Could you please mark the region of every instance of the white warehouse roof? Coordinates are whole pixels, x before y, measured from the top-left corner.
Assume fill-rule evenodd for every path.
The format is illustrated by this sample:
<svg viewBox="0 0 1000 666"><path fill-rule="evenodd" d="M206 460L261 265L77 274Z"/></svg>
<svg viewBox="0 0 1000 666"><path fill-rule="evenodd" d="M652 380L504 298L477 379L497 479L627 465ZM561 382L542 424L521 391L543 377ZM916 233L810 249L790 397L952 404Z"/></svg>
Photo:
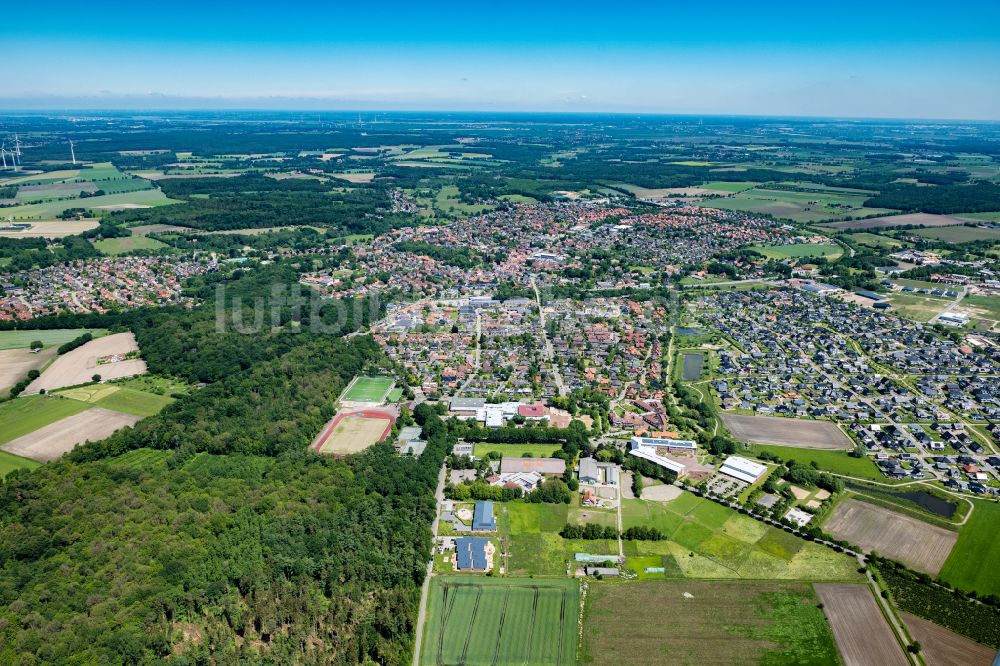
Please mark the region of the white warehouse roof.
<svg viewBox="0 0 1000 666"><path fill-rule="evenodd" d="M729 456L720 469L721 473L731 476L747 483L754 483L766 473L767 469L765 465L755 462L739 456Z"/></svg>

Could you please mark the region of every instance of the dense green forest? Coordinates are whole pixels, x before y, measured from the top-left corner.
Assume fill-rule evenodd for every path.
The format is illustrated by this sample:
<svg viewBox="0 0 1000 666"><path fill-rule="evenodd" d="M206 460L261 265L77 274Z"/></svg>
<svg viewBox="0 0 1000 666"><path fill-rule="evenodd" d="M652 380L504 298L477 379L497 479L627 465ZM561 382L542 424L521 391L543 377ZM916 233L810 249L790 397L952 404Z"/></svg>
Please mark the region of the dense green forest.
<svg viewBox="0 0 1000 666"><path fill-rule="evenodd" d="M916 185L894 185L886 187L877 195L867 200L865 206L944 214L967 212L979 212L1000 210L1000 185L984 182L967 185L942 185L931 187L923 187Z"/></svg>
<svg viewBox="0 0 1000 666"><path fill-rule="evenodd" d="M0 488L0 654L1 663L152 663L168 657L175 663L403 663L409 660L420 584L429 554L434 485L452 439L435 414L417 410L430 444L420 458L398 457L389 445L379 445L353 458L334 461L308 451L308 443L332 412L333 401L350 379L363 368L385 362L372 339L311 334L307 317L296 327L293 305L281 305L278 329L249 334L217 330L210 308L143 310L122 315L35 319L36 326L97 325L134 329L153 372L212 382L152 417L103 441L78 447L65 459L36 471L11 473ZM243 297L267 292L275 281L296 276L294 269L280 265L238 276L228 287ZM204 296L215 288L209 280L194 290ZM342 322L340 333L357 326L361 320Z"/></svg>

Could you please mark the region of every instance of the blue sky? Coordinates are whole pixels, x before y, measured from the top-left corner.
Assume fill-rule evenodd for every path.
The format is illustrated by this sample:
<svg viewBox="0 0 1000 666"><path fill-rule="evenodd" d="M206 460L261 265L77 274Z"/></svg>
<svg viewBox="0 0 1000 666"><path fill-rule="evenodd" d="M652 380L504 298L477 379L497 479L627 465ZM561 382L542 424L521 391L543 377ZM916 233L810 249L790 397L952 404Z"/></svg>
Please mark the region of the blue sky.
<svg viewBox="0 0 1000 666"><path fill-rule="evenodd" d="M352 2L310 3L175 1L167 3L49 1L43 4L15 3L4 9L4 64L0 69L0 109L47 108L257 108L588 111L931 118L1000 119L1000 2L961 1L949 3L909 2L712 2L598 3Z"/></svg>

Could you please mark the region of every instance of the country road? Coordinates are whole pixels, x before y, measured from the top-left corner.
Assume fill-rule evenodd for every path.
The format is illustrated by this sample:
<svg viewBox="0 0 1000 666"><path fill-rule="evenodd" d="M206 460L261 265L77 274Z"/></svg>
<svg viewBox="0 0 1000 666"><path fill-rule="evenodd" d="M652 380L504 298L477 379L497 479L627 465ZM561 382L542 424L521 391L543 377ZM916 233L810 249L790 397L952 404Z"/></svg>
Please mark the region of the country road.
<svg viewBox="0 0 1000 666"><path fill-rule="evenodd" d="M413 661L413 666L419 666L422 636L426 617L426 612L433 569L435 550L437 546L436 537L438 529L441 502L444 500L444 490L446 478L446 466L442 465L435 494L435 517L432 523L432 532L433 538L431 559L428 563L425 579L422 586L420 603L416 627Z"/></svg>

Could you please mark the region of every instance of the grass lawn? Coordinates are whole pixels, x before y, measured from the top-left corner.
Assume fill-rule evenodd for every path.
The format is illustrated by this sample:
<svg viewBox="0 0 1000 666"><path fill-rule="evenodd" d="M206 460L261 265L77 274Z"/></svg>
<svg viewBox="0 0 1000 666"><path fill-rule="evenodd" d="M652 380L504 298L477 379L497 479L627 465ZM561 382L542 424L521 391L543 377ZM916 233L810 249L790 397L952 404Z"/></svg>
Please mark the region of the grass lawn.
<svg viewBox="0 0 1000 666"><path fill-rule="evenodd" d="M769 258L776 259L816 257L837 258L844 252L839 245L822 243L803 243L803 244L768 246L755 246L751 248Z"/></svg>
<svg viewBox="0 0 1000 666"><path fill-rule="evenodd" d="M473 453L476 457L481 458L485 457L487 453L494 451L499 453L504 457L520 457L526 454L532 457L551 457L552 454L560 449L559 444L530 444L532 443L517 444L478 443L474 445Z"/></svg>
<svg viewBox="0 0 1000 666"><path fill-rule="evenodd" d="M94 247L102 253L108 255L117 255L139 250L157 250L169 247L168 245L160 241L150 238L142 236L134 236L132 237L126 237L102 239L94 243Z"/></svg>
<svg viewBox="0 0 1000 666"><path fill-rule="evenodd" d="M975 591L982 595L989 594L1000 595L1000 577L997 573L1000 567L1000 504L983 500L975 500L975 506L971 518L960 530L958 540L951 552L940 573L940 577L963 591Z"/></svg>
<svg viewBox="0 0 1000 666"><path fill-rule="evenodd" d="M915 295L911 293L892 292L888 294L888 299L892 306L892 311L896 314L918 322L927 322L947 307L955 299L945 299L920 295Z"/></svg>
<svg viewBox="0 0 1000 666"><path fill-rule="evenodd" d="M5 443L43 427L61 419L89 409L89 404L64 398L37 395L22 397L0 404L0 444Z"/></svg>
<svg viewBox="0 0 1000 666"><path fill-rule="evenodd" d="M811 585L798 582L750 581L647 581L634 582L600 582L591 584L588 594L582 634L581 663L616 664L620 666L670 664L838 664L838 653L834 639Z"/></svg>
<svg viewBox="0 0 1000 666"><path fill-rule="evenodd" d="M0 479L4 478L8 473L17 469L33 469L41 465L36 461L11 454L4 451L0 451Z"/></svg>
<svg viewBox="0 0 1000 666"><path fill-rule="evenodd" d="M987 296L971 295L965 297L962 301L961 305L964 309L967 306L980 312L982 318L993 320L1000 320L1000 297L996 296Z"/></svg>
<svg viewBox="0 0 1000 666"><path fill-rule="evenodd" d="M456 664L477 665L512 664L549 664L553 666L571 666L576 664L577 632L579 613L579 583L574 580L495 578L455 575L432 578L420 664Z"/></svg>
<svg viewBox="0 0 1000 666"><path fill-rule="evenodd" d="M380 377L371 377L359 376L347 390L341 399L346 401L365 402L380 402L386 395L393 385L395 381L390 378Z"/></svg>
<svg viewBox="0 0 1000 666"><path fill-rule="evenodd" d="M849 456L846 452L816 449L806 449L781 446L761 445L753 445L754 451L758 454L765 451L781 457L784 461L793 460L806 464L816 462L820 469L831 472L869 480L892 483L886 476L881 473L873 461L869 458L856 458Z"/></svg>
<svg viewBox="0 0 1000 666"><path fill-rule="evenodd" d="M850 559L824 547L788 534L782 530L762 523L716 503L689 493L684 493L675 500L664 502L625 499L623 505L623 529L638 525L656 527L668 536L667 540L656 542L626 542L624 546L628 566L642 577L740 579L809 580L857 580L856 566ZM663 567L663 574L645 574L645 567Z"/></svg>
<svg viewBox="0 0 1000 666"><path fill-rule="evenodd" d="M89 331L95 338L107 333L102 329L53 329L49 330L20 330L0 331L0 350L26 348L34 341L41 341L45 347L62 344L70 341Z"/></svg>

